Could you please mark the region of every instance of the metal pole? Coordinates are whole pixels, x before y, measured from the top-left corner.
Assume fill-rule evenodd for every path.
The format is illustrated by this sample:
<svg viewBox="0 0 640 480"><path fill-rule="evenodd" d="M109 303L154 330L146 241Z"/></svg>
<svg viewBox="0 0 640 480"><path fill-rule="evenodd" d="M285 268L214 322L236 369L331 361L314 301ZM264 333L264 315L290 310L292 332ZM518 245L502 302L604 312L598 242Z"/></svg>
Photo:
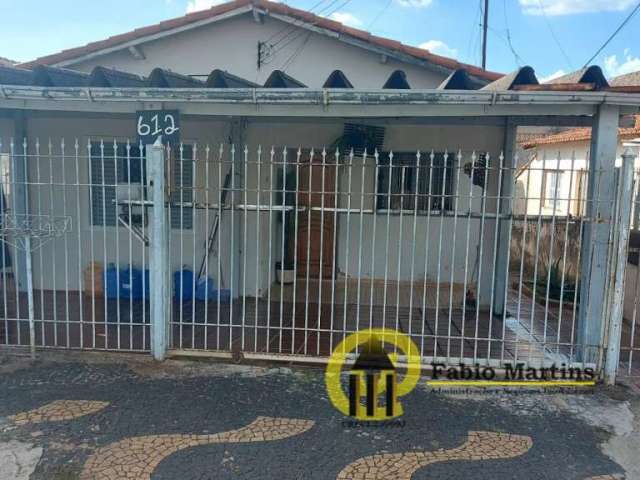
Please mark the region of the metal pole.
<svg viewBox="0 0 640 480"><path fill-rule="evenodd" d="M154 144L146 146L146 158L153 209L151 219L152 223L151 228L152 233L150 249L150 258L151 312L151 351L155 360L160 361L164 360L167 348L168 302L169 289L168 284L168 240L167 217L165 209L165 173L164 148L159 137Z"/></svg>
<svg viewBox="0 0 640 480"><path fill-rule="evenodd" d="M488 22L489 0L484 0L484 7L483 32L482 55L482 69L486 71L487 49L487 40Z"/></svg>
<svg viewBox="0 0 640 480"><path fill-rule="evenodd" d="M616 223L620 229L617 242L614 246L616 250L616 259L613 298L609 327L605 367L605 380L608 385L615 384L616 374L619 362L621 335L623 316L623 303L625 276L627 261L627 253L630 225L630 221L633 187L633 173L635 157L628 147L622 155L622 167L619 188L618 218Z"/></svg>
<svg viewBox="0 0 640 480"><path fill-rule="evenodd" d="M31 250L31 239L28 234L24 239L24 247L26 263L27 290L28 302L29 333L30 343L30 358L35 360L36 356L35 333L35 313L33 289L32 251ZM42 328L44 331L44 320L42 323Z"/></svg>
<svg viewBox="0 0 640 480"><path fill-rule="evenodd" d="M586 210L588 220L585 222L581 248L580 283L578 332L579 360L586 363L599 363L599 353L603 344L603 319L606 289L608 282L608 274L611 220L614 200L615 182L615 162L618 139L619 107L605 104L600 106L594 120L589 160L589 180Z"/></svg>

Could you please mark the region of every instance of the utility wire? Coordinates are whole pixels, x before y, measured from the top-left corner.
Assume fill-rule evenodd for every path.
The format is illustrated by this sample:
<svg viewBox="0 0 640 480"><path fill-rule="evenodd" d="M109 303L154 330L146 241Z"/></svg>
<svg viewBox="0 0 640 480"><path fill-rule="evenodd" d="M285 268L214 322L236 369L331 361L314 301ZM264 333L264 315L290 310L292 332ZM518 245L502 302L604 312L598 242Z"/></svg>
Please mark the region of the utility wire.
<svg viewBox="0 0 640 480"><path fill-rule="evenodd" d="M478 4L478 8L471 27L470 31L471 33L468 44L467 51L469 58L471 58L473 63L477 63L478 57L478 51L476 48L478 44L479 39L481 35L482 27L481 21L482 15L482 4L483 0L479 0ZM476 27L481 27L477 30Z"/></svg>
<svg viewBox="0 0 640 480"><path fill-rule="evenodd" d="M553 28L546 14L545 8L542 2L542 0L538 0L538 3L546 24L549 30L554 41L558 47L571 71L575 70L574 69L573 65L569 57L566 53L560 42L557 37Z"/></svg>
<svg viewBox="0 0 640 480"><path fill-rule="evenodd" d="M313 32L311 30L307 35L303 42L301 44L292 54L285 62L281 68L282 72L286 72L286 70L294 60L302 51L305 47L309 41L311 37Z"/></svg>
<svg viewBox="0 0 640 480"><path fill-rule="evenodd" d="M267 40L264 41L265 44L269 44L272 40L280 35L285 32L294 28L298 25L301 25L305 22L301 20L298 20L290 24L287 25L270 36ZM308 10L311 13L323 3L328 0L320 0Z"/></svg>
<svg viewBox="0 0 640 480"><path fill-rule="evenodd" d="M596 52L585 64L583 68L588 66L604 49L631 19L640 9L640 1L636 6L623 21L617 29L613 33Z"/></svg>
<svg viewBox="0 0 640 480"><path fill-rule="evenodd" d="M308 32L304 31L300 31L298 34L294 36L289 40L277 48L270 51L265 55L263 63L266 64L270 63L277 54L293 42ZM353 0L345 0L344 2L331 11L327 13L327 17L339 10L343 8ZM314 26L322 19L318 18L319 19L311 23L305 24L309 26ZM306 42L303 42L306 46ZM332 4L336 3L334 1Z"/></svg>
<svg viewBox="0 0 640 480"><path fill-rule="evenodd" d="M301 27L309 23L304 21L300 21L300 23L294 24L291 25L288 32L283 36L275 42L268 42L271 50L275 49L280 44L286 41L291 36L296 34L296 30ZM320 16L328 9L332 8L339 0L329 0L328 4L316 12L315 15ZM315 25L318 21L308 24L310 25ZM328 14L324 16L327 16L334 12L333 11ZM298 39L298 36L294 37Z"/></svg>
<svg viewBox="0 0 640 480"><path fill-rule="evenodd" d="M507 37L501 31L489 26L488 29L500 39L504 42L506 46L510 49L514 57L515 62L518 66L526 63L513 47Z"/></svg>
<svg viewBox="0 0 640 480"><path fill-rule="evenodd" d="M369 30L389 8L393 0L388 0L386 4L379 12L374 18L366 27Z"/></svg>
<svg viewBox="0 0 640 480"><path fill-rule="evenodd" d="M506 29L506 38L508 46L514 56L515 61L516 65L520 66L522 59L518 54L515 49L512 42L511 37L509 23L507 13L506 4L506 0L503 0L503 12Z"/></svg>

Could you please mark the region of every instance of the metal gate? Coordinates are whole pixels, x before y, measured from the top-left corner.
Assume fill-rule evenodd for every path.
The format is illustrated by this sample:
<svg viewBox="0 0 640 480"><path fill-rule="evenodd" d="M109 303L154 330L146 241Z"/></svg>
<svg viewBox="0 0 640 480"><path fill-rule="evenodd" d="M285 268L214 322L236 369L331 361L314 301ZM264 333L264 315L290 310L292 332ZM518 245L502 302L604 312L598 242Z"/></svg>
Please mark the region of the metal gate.
<svg viewBox="0 0 640 480"><path fill-rule="evenodd" d="M121 138L84 138L79 140L6 142L1 144L3 237L0 341L2 345L142 351L151 349L154 279L165 279L169 350L218 352L238 356L326 358L346 335L364 328L386 327L407 333L419 348L424 362L501 364L602 363L603 343L590 343L581 337L581 289L596 265L583 241L588 231L605 229L609 238L608 267L613 280L617 231L610 226L616 213L614 200L587 197L585 193L605 172L587 170L574 158L541 159L523 175L521 159L498 152L448 151L368 151L352 147L308 148L183 144L162 149L159 162L166 186L161 200L153 197L151 158L145 147ZM165 269L150 273L150 246L162 239L151 234L157 218L166 220ZM19 248L27 240L38 245L27 249Z"/></svg>

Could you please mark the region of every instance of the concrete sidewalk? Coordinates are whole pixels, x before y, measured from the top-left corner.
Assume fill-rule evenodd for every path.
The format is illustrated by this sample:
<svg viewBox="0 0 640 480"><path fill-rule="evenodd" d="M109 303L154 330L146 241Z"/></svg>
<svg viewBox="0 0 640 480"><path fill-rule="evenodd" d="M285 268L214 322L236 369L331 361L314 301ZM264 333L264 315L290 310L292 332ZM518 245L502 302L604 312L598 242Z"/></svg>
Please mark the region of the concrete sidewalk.
<svg viewBox="0 0 640 480"><path fill-rule="evenodd" d="M25 358L0 356L0 479L94 480L153 479L189 480L194 479L466 479L560 479L617 478L640 479L640 397L624 389L600 390L588 395L492 394L458 396L431 392L420 386L402 400L405 411L402 421L382 427L353 426L328 401L321 369L249 366L172 360L159 365L142 356L77 353L44 353L35 364Z"/></svg>

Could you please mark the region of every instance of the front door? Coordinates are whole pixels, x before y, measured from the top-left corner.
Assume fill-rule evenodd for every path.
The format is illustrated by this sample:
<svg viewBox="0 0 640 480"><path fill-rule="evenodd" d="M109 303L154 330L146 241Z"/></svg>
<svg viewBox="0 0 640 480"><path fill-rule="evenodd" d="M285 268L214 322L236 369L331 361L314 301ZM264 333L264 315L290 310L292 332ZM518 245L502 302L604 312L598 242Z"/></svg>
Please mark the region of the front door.
<svg viewBox="0 0 640 480"><path fill-rule="evenodd" d="M323 163L321 155L314 155L313 159L299 168L298 204L308 209L298 214L297 243L297 272L299 276L312 278L333 279L333 274L335 215L333 211L323 211L322 208L335 208L336 167L335 163L329 163L329 155Z"/></svg>

